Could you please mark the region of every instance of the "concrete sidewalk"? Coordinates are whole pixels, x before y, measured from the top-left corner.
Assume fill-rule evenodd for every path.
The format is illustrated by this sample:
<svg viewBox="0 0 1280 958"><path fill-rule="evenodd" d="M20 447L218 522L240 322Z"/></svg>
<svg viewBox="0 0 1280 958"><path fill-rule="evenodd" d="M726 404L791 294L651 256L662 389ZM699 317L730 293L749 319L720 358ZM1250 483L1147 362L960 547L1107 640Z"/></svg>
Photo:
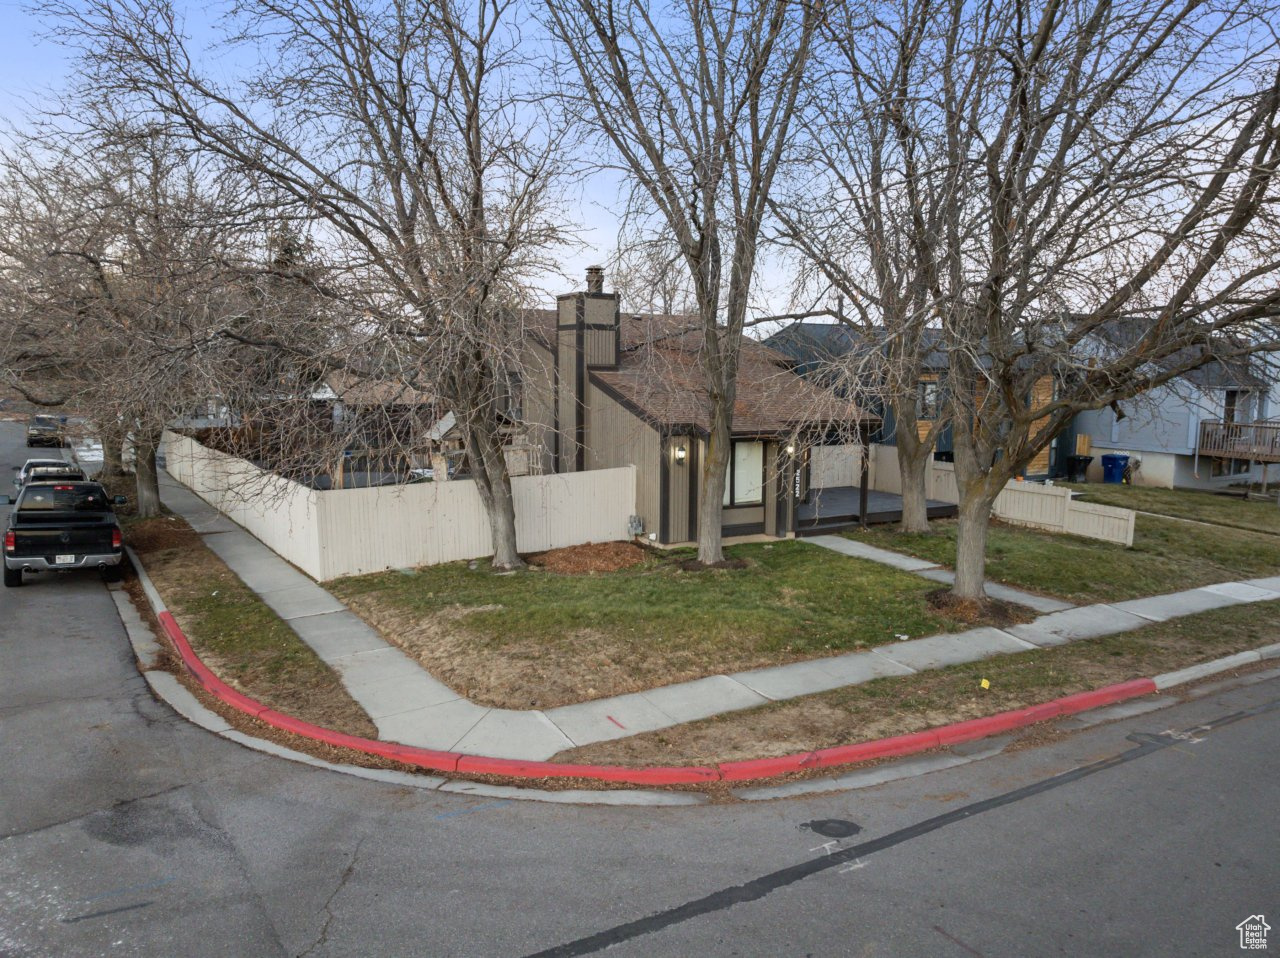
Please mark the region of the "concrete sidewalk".
<svg viewBox="0 0 1280 958"><path fill-rule="evenodd" d="M870 681L1135 629L1152 622L1242 603L1280 599L1280 577L1229 583L1119 603L1077 607L1005 587L988 588L992 595L1048 612L1031 623L1005 629L985 628L896 642L867 651L700 679L641 692L546 710L520 711L482 707L463 698L377 634L333 596L190 491L163 475L160 488L165 505L188 521L205 543L340 676L346 689L376 723L380 739L427 748L504 758L545 761L564 749L665 728L721 714ZM933 564L834 536L805 540L863 560L877 561L943 581L930 573L946 573Z"/></svg>
<svg viewBox="0 0 1280 958"><path fill-rule="evenodd" d="M918 575L937 582L949 585L954 583L955 573L932 562L872 546L861 542L834 535L805 537L804 541L853 557L865 559ZM992 598L1020 605L1042 613L1060 612L1073 607L1070 603L988 581L985 586L987 594Z"/></svg>

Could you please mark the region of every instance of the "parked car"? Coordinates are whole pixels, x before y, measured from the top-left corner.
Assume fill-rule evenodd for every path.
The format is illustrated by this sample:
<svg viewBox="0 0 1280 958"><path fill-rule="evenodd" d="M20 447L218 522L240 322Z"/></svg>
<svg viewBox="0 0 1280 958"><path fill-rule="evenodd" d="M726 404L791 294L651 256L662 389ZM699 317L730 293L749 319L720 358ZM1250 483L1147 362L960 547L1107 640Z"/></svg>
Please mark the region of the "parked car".
<svg viewBox="0 0 1280 958"><path fill-rule="evenodd" d="M82 469L72 464L64 462L58 465L44 465L32 467L27 473L26 479L23 485L34 482L49 483L86 482L88 478Z"/></svg>
<svg viewBox="0 0 1280 958"><path fill-rule="evenodd" d="M29 418L26 433L26 443L27 447L42 446L52 446L61 447L66 444L64 422L62 418L49 415L34 415Z"/></svg>
<svg viewBox="0 0 1280 958"><path fill-rule="evenodd" d="M24 572L67 571L97 569L107 581L118 581L123 552L123 536L112 507L126 502L125 496L111 498L101 484L93 482L52 483L27 482L13 503L4 537L3 553L4 561L3 580L6 587L21 587ZM0 496L0 505L10 504L10 496Z"/></svg>
<svg viewBox="0 0 1280 958"><path fill-rule="evenodd" d="M46 458L38 459L29 459L20 467L13 467L16 472L13 481L15 490L19 490L25 484L32 469L42 467L69 467L71 464L62 459L54 459Z"/></svg>

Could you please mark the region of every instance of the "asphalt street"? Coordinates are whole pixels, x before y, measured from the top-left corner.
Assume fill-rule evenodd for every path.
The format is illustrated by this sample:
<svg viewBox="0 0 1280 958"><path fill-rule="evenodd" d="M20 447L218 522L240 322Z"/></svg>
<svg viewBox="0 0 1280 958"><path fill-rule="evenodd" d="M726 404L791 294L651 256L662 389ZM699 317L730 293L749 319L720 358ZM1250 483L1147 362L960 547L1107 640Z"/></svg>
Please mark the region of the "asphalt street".
<svg viewBox="0 0 1280 958"><path fill-rule="evenodd" d="M38 577L0 593L0 956L524 956L537 954L823 956L1239 955L1238 922L1261 913L1280 930L1280 679L1222 690L1179 705L955 768L868 789L793 800L658 809L569 806L460 796L372 782L268 757L195 728L153 698L137 671L114 605L96 575ZM0 479L27 456L17 424L1 423Z"/></svg>

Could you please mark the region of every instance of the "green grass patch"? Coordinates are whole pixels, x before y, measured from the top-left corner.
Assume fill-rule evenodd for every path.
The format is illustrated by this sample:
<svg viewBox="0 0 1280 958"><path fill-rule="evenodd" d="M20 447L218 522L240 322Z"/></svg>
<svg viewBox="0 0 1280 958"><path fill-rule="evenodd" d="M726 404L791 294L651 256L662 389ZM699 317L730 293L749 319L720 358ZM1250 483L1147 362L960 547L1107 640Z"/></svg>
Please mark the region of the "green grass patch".
<svg viewBox="0 0 1280 958"><path fill-rule="evenodd" d="M866 683L611 742L599 743L559 753L555 760L607 764L699 764L783 755L908 733L1049 701L1058 697L1173 670L1280 641L1276 602L1235 606L1154 625L1132 632ZM980 687L985 677L991 688Z"/></svg>
<svg viewBox="0 0 1280 958"><path fill-rule="evenodd" d="M1233 528L1213 528L1139 514L1136 518L1133 548L1072 536L1038 531L992 522L989 533L986 566L987 576L994 581L1062 597L1080 603L1115 601L1238 579L1274 575L1280 572L1280 538ZM903 535L893 525L846 533L851 538L953 567L955 560L956 523L950 519L932 522L933 534Z"/></svg>
<svg viewBox="0 0 1280 958"><path fill-rule="evenodd" d="M323 726L377 738L376 726L346 691L336 673L203 544L200 538L180 519L164 518L128 522L125 539L138 553L147 572L200 658L224 681L277 710Z"/></svg>
<svg viewBox="0 0 1280 958"><path fill-rule="evenodd" d="M682 571L678 563L693 556L688 549L657 555L628 570L586 575L563 575L536 569L505 575L459 563L337 580L330 589L441 678L480 701L511 708L544 707L637 690L713 674L872 647L905 635L917 637L964 627L929 610L926 597L938 585L877 564L851 559L801 541L729 547L726 556L747 562L745 569Z"/></svg>
<svg viewBox="0 0 1280 958"><path fill-rule="evenodd" d="M1268 532L1280 535L1280 509L1275 502L1251 501L1228 495L1221 495L1206 491L1154 488L1116 484L1073 484L1069 487L1081 492L1083 501L1122 507L1250 531Z"/></svg>

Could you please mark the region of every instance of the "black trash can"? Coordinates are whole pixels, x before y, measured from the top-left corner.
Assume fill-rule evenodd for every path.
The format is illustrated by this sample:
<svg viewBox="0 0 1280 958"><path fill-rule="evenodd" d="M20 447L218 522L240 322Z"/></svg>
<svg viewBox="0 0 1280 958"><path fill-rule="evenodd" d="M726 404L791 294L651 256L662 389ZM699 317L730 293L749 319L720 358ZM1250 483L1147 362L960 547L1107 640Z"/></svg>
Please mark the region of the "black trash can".
<svg viewBox="0 0 1280 958"><path fill-rule="evenodd" d="M1087 469L1093 460L1092 456L1073 455L1067 458L1067 480L1074 483L1087 482Z"/></svg>

